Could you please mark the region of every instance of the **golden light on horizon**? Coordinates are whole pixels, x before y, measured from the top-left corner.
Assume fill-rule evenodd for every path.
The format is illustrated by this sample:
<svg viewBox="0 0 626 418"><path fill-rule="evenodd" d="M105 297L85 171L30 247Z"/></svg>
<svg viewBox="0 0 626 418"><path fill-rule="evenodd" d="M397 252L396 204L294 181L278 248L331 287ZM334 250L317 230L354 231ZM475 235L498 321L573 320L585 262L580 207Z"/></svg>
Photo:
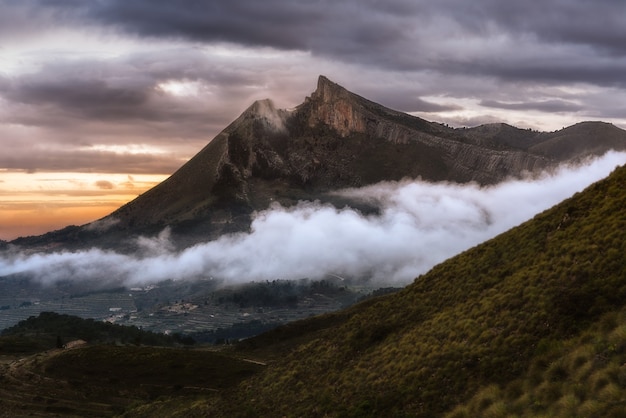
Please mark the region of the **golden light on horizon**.
<svg viewBox="0 0 626 418"><path fill-rule="evenodd" d="M0 239L11 240L21 236L38 235L70 225L82 225L98 219L108 214L164 180L168 175L162 175L91 173L37 172L33 173L0 171Z"/></svg>

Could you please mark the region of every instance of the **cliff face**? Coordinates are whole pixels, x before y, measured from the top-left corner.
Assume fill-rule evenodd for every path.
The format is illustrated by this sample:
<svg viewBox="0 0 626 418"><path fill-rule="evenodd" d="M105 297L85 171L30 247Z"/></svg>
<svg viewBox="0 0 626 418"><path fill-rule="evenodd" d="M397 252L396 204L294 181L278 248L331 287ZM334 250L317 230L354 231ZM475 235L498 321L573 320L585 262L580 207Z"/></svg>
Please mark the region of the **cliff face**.
<svg viewBox="0 0 626 418"><path fill-rule="evenodd" d="M422 119L389 109L359 96L330 81L325 76L319 76L317 88L299 109L308 113L308 126L312 128L321 124L332 128L339 136L344 137L357 133L361 133L376 137L384 138L392 143L403 144L418 138L424 141L436 141L434 134L439 133L435 125Z"/></svg>
<svg viewBox="0 0 626 418"><path fill-rule="evenodd" d="M365 132L366 128L366 122L361 113L357 110L351 94L347 91L338 87L322 76L319 77L317 90L304 102L310 106L310 112L308 120L309 127L313 128L319 124L323 124L333 128L342 138L353 132Z"/></svg>
<svg viewBox="0 0 626 418"><path fill-rule="evenodd" d="M549 168L563 161L576 160L591 154L600 154L611 148L626 149L626 132L607 124L592 123L576 125L554 133L538 133L502 124L486 125L470 129L454 129L390 109L358 96L320 75L316 90L292 111L277 109L269 99L255 102L190 160L168 179L100 221L110 228L102 234L123 236L132 233L153 233L168 225L182 236L200 236L204 239L248 228L252 211L265 209L272 201L291 206L301 199L320 200L335 203L329 193L340 188L362 186L382 181L421 178L428 181L477 182L481 184L493 184L508 178ZM61 234L41 236L41 241L63 239ZM78 235L93 234L94 227L79 229Z"/></svg>
<svg viewBox="0 0 626 418"><path fill-rule="evenodd" d="M479 135L471 135L392 110L367 100L346 90L320 75L317 89L298 110L307 113L308 126L312 128L322 125L332 128L340 137L345 138L358 134L363 134L371 138L383 139L393 145L403 145L415 148L428 149L428 154L432 155L444 168L445 173L436 173L423 166L419 175L428 180L445 180L457 182L475 181L484 184L496 183L508 177L544 169L553 163L549 157L512 148L503 143L494 141L486 141Z"/></svg>

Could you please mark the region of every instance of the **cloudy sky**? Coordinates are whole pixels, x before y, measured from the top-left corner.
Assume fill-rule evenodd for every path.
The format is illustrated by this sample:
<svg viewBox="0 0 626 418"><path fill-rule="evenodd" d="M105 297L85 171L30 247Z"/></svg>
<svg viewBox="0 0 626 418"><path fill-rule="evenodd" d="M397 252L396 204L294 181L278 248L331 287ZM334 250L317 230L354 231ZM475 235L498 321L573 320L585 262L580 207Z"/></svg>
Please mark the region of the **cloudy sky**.
<svg viewBox="0 0 626 418"><path fill-rule="evenodd" d="M463 127L500 120L524 128L555 130L583 120L604 120L626 129L626 2L622 0L529 0L510 3L498 0L365 0L341 1L319 0L231 0L227 1L169 0L0 0L0 239L38 233L70 224L82 224L104 215L166 177L203 146L256 99L272 98L279 107L294 107L315 89L317 76L321 73L356 93L393 108L431 120Z"/></svg>

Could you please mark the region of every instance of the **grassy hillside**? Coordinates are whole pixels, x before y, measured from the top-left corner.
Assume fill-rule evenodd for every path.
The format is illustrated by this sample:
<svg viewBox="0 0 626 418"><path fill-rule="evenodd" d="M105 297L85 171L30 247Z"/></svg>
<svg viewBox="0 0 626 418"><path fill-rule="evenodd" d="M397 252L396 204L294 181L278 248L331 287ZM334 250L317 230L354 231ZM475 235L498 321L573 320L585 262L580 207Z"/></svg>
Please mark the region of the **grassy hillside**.
<svg viewBox="0 0 626 418"><path fill-rule="evenodd" d="M609 177L509 232L441 264L399 293L373 300L340 313L313 319L278 330L249 341L246 349L263 357L277 351L282 355L261 374L247 381L206 412L223 416L441 416L459 406L467 403L468 417L483 391L505 391L514 381L519 389L514 394L534 405L532 389L526 387L522 379L529 374L539 386L542 372L548 373L550 381L563 380L576 370L563 366L564 371L549 371L559 355L553 347L570 347L561 353L564 363L579 350L587 353L580 363L604 354L601 344L592 351L586 345L604 337L592 331L611 329L598 324L613 319L618 334L623 317L617 314L626 304L626 168L620 168ZM576 396L575 383L570 382L546 400L557 402L561 396ZM624 392L626 380L618 372L616 378L601 386ZM605 371L609 377L615 375L615 360L607 357L613 371ZM622 347L608 337L608 346ZM595 408L610 408L599 400ZM625 404L610 404L623 412ZM492 404L501 401L495 395Z"/></svg>
<svg viewBox="0 0 626 418"><path fill-rule="evenodd" d="M626 416L626 394L624 390L626 386L626 310L622 310L605 315L590 328L574 338L562 341L554 341L541 347L541 352L533 358L528 368L521 377L501 386L491 385L480 388L469 401L456 407L446 418L468 418L480 416L491 417L536 417L541 416L558 418L581 417L611 417L618 418Z"/></svg>

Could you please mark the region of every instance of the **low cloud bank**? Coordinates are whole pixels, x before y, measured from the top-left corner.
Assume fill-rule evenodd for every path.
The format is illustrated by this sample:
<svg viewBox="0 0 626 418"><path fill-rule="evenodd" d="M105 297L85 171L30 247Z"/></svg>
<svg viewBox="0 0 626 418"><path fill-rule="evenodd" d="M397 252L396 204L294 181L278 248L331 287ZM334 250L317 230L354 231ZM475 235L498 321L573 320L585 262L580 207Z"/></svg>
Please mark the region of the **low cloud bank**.
<svg viewBox="0 0 626 418"><path fill-rule="evenodd" d="M181 251L173 251L166 230L156 238L139 238L142 249L141 256L116 253L95 248L85 251L27 255L6 253L0 256L0 276L18 273L27 274L44 283L53 283L60 280L92 280L101 283L122 284L133 286L169 279L191 279L201 277L212 277L235 283L257 280L321 278L329 274L356 279L370 279L381 283L406 284L438 263L513 227L608 175L615 167L626 163L626 153L612 152L578 167L564 167L551 174L532 180L513 180L489 187L411 181L382 183L363 188L344 190L341 194L373 204L381 208L377 215L365 216L350 208L339 209L314 202L303 202L292 208L276 206L257 214L252 224L251 232L224 236L217 240L196 245Z"/></svg>

